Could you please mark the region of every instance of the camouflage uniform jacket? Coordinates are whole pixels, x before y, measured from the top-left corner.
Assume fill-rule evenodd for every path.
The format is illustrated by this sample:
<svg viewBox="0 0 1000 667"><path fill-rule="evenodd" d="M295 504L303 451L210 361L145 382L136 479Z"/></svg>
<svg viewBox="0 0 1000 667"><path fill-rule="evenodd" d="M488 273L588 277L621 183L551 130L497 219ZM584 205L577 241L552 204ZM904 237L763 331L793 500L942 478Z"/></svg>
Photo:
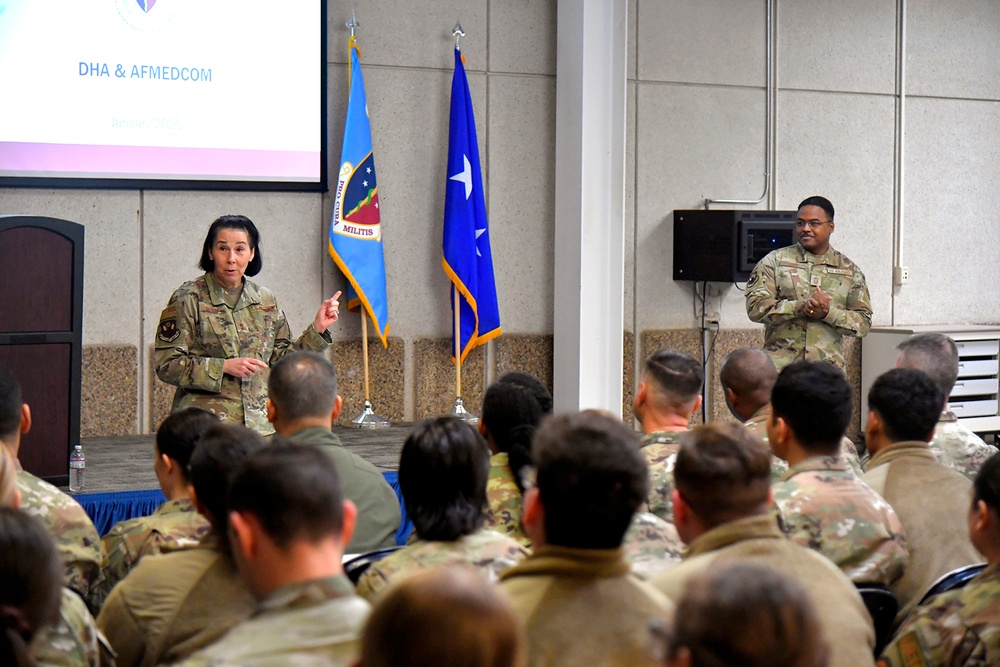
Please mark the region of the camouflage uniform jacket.
<svg viewBox="0 0 1000 667"><path fill-rule="evenodd" d="M743 425L760 439L770 449L769 439L767 434L766 425L771 415L771 405L768 403L763 406L749 419ZM851 471L859 478L864 474L863 466L856 447L849 438L844 437L841 441L841 449L840 454L847 463ZM772 486L780 481L789 468L787 462L772 454L771 465L771 478Z"/></svg>
<svg viewBox="0 0 1000 667"><path fill-rule="evenodd" d="M17 472L18 486L22 496L21 509L41 520L55 540L65 566L64 584L78 593L87 601L95 592L99 582L102 559L102 547L99 533L81 505L71 497L54 486L23 470Z"/></svg>
<svg viewBox="0 0 1000 667"><path fill-rule="evenodd" d="M529 553L527 549L509 537L490 529L482 528L453 542L416 540L371 565L357 583L357 594L372 602L393 582L414 569L456 564L467 564L484 573L490 580L495 581L500 573L524 559Z"/></svg>
<svg viewBox="0 0 1000 667"><path fill-rule="evenodd" d="M800 545L813 549L830 559L855 583L890 585L902 576L908 561L905 533L899 519L889 504L870 487L855 476L841 456L808 458L791 467L773 488L774 502L780 510L784 533Z"/></svg>
<svg viewBox="0 0 1000 667"><path fill-rule="evenodd" d="M523 507L522 494L515 481L509 465L508 453L501 452L491 456L489 475L487 485L487 509L484 513L485 520L484 526L508 536L525 546L530 548L530 541L525 534L521 522Z"/></svg>
<svg viewBox="0 0 1000 667"><path fill-rule="evenodd" d="M197 512L192 501L186 497L163 503L151 516L133 518L115 524L102 539L104 549L103 580L99 588L105 598L117 583L125 577L142 557L167 551L173 551L197 546L212 528L207 520Z"/></svg>
<svg viewBox="0 0 1000 667"><path fill-rule="evenodd" d="M642 438L640 444L640 452L646 459L649 466L649 482L648 511L669 523L674 523L672 494L674 489L673 471L680 446L680 438L687 430L676 431L661 431L649 433Z"/></svg>
<svg viewBox="0 0 1000 667"><path fill-rule="evenodd" d="M998 452L997 448L986 443L977 435L959 422L954 413L948 411L942 413L937 423L934 436L930 443L930 448L940 462L966 476L970 481L974 480L983 463Z"/></svg>
<svg viewBox="0 0 1000 667"><path fill-rule="evenodd" d="M970 667L984 667L1000 665L1000 563L994 563L960 589L938 595L921 607L907 620L891 643L887 646L879 663L880 667L928 667L940 665L960 665Z"/></svg>
<svg viewBox="0 0 1000 667"><path fill-rule="evenodd" d="M305 349L322 352L333 342L328 332L320 334L310 325L296 341L291 341L289 326L271 291L244 278L243 290L234 308L225 303L224 291L210 272L195 280L186 283L174 292L166 308L162 311L155 339L154 361L157 375L163 382L177 386L172 409L196 406L209 410L224 420L240 423L263 434L275 431L266 418L266 390L270 369L260 369L247 379L223 374L225 359L251 357L272 365L292 349Z"/></svg>
<svg viewBox="0 0 1000 667"><path fill-rule="evenodd" d="M626 558L631 563L632 573L646 581L682 559L685 549L674 525L650 513L641 511L636 513L624 537L623 542Z"/></svg>
<svg viewBox="0 0 1000 667"><path fill-rule="evenodd" d="M369 604L355 594L353 586L346 576L336 576L286 585L274 591L259 603L253 617L234 628L217 642L179 664L185 667L236 666L252 665L256 667L315 666L349 667L356 664L359 637L370 610Z"/></svg>
<svg viewBox="0 0 1000 667"><path fill-rule="evenodd" d="M86 605L76 593L64 587L62 591L59 619L57 623L42 630L34 638L30 649L38 667L115 667L114 654L102 633L98 630L95 622Z"/></svg>
<svg viewBox="0 0 1000 667"><path fill-rule="evenodd" d="M797 244L770 252L756 265L748 281L745 292L747 314L752 321L765 324L764 350L769 354L779 370L789 363L799 359L829 361L842 369L844 365L841 336L864 337L871 326L872 306L864 275L854 263L841 253L831 248L822 255L814 255ZM822 321L800 314L801 309L816 290L819 286L831 300L828 314Z"/></svg>

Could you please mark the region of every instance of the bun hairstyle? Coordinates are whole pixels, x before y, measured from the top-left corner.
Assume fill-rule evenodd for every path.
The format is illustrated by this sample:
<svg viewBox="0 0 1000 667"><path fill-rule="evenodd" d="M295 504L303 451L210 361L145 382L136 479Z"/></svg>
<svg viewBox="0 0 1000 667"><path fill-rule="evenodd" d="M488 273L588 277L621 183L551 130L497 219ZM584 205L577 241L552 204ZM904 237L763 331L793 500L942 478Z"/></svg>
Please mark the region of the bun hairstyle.
<svg viewBox="0 0 1000 667"><path fill-rule="evenodd" d="M508 462L515 481L520 491L524 491L521 472L525 467L533 466L534 462L531 453L531 444L534 433L544 414L543 410L534 394L522 384L518 384L501 380L488 388L484 398L481 418L499 452L508 453Z"/></svg>

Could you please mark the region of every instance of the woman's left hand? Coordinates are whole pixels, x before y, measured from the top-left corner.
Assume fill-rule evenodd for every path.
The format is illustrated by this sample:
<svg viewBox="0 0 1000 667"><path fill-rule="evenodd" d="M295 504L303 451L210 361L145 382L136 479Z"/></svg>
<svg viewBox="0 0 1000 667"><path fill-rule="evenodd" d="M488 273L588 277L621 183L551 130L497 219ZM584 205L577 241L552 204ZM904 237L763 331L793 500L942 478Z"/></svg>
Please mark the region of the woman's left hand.
<svg viewBox="0 0 1000 667"><path fill-rule="evenodd" d="M320 307L314 319L313 325L317 332L324 333L329 326L336 322L339 318L339 298L343 292L338 291L333 297L323 302Z"/></svg>

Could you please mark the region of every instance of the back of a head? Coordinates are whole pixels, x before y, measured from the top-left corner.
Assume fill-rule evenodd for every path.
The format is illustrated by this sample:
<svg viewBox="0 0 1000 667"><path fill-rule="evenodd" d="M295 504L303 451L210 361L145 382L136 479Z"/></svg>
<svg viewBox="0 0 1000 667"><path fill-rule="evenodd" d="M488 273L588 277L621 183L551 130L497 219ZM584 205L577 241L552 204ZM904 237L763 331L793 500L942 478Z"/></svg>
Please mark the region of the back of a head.
<svg viewBox="0 0 1000 667"><path fill-rule="evenodd" d="M702 365L690 356L676 350L662 349L650 355L645 361L643 374L645 379L651 386L651 399L654 406L665 410L679 410L691 404L701 393L704 382L704 371Z"/></svg>
<svg viewBox="0 0 1000 667"><path fill-rule="evenodd" d="M766 511L770 486L771 453L748 429L736 424L715 422L698 426L682 436L674 470L675 487L683 500L709 528Z"/></svg>
<svg viewBox="0 0 1000 667"><path fill-rule="evenodd" d="M750 562L731 561L727 563L720 562L689 580L675 614L675 622L668 652L668 665L685 649L690 655L690 667L825 667L829 660L828 646L824 640L817 609L802 586L768 567Z"/></svg>
<svg viewBox="0 0 1000 667"><path fill-rule="evenodd" d="M20 426L22 403L22 396L19 382L13 372L0 364L0 440L6 440L17 433Z"/></svg>
<svg viewBox="0 0 1000 667"><path fill-rule="evenodd" d="M171 413L161 424L156 434L156 448L159 453L167 456L177 462L185 479L190 480L190 462L191 456L198 442L208 429L219 422L218 418L212 413L198 407L188 407Z"/></svg>
<svg viewBox="0 0 1000 667"><path fill-rule="evenodd" d="M190 460L191 478L197 500L211 515L207 517L224 545L228 544L227 535L229 510L227 499L230 483L242 463L258 450L266 446L263 436L239 424L220 423L210 426L196 446Z"/></svg>
<svg viewBox="0 0 1000 667"><path fill-rule="evenodd" d="M295 445L276 435L270 445L253 453L240 467L231 483L228 497L229 511L251 514L257 518L264 531L279 548L285 549L293 543L315 543L332 537L340 538L343 528L343 493L339 477L329 457L317 448Z"/></svg>
<svg viewBox="0 0 1000 667"><path fill-rule="evenodd" d="M482 525L489 468L489 449L479 433L466 423L451 417L423 420L417 424L405 442L401 453L398 474L407 514L413 521L417 535L422 539L436 541L451 541L472 533Z"/></svg>
<svg viewBox="0 0 1000 667"><path fill-rule="evenodd" d="M649 467L639 450L639 436L618 419L597 411L585 411L580 413L554 416L546 419L536 433L532 449L537 468L537 487L544 513L545 540L549 544L568 547L596 549L610 549L619 547L636 511L647 498Z"/></svg>
<svg viewBox="0 0 1000 667"><path fill-rule="evenodd" d="M518 385L529 391L535 398L542 410L543 414L551 414L553 409L553 400L552 395L548 388L535 376L525 372L519 371L512 371L505 374L499 378L498 382Z"/></svg>
<svg viewBox="0 0 1000 667"><path fill-rule="evenodd" d="M923 371L933 380L946 400L951 393L958 376L959 356L956 344L950 337L939 333L924 333L915 335L896 346L900 353L898 360L898 367Z"/></svg>
<svg viewBox="0 0 1000 667"><path fill-rule="evenodd" d="M827 362L800 360L786 366L779 375L772 390L771 402L774 418L780 417L789 425L802 448L814 455L834 455L840 450L840 444L851 418L853 403L853 395L844 372Z"/></svg>
<svg viewBox="0 0 1000 667"><path fill-rule="evenodd" d="M931 438L940 414L940 410L944 399L940 389L926 373L918 370L897 367L876 378L869 391L868 398L869 409L877 413L882 421L884 433L891 442L912 441L928 442Z"/></svg>
<svg viewBox="0 0 1000 667"><path fill-rule="evenodd" d="M501 381L493 384L487 389L483 402L481 421L489 433L498 450L508 454L508 461L518 487L522 492L521 470L534 464L530 452L532 436L544 413L535 396L522 385Z"/></svg>
<svg viewBox="0 0 1000 667"><path fill-rule="evenodd" d="M0 507L0 665L30 665L28 646L36 631L58 619L62 584L62 564L53 539L39 520L25 513L10 507Z"/></svg>
<svg viewBox="0 0 1000 667"><path fill-rule="evenodd" d="M318 353L309 351L296 351L285 356L271 368L268 383L268 394L282 418L287 421L311 417L329 417L335 404L338 390L337 375L334 367L325 357Z"/></svg>
<svg viewBox="0 0 1000 667"><path fill-rule="evenodd" d="M433 665L437 667L520 667L526 664L526 648L521 624L510 604L499 590L477 573L467 568L451 567L427 569L404 578L386 592L375 605L361 639L360 667L409 667L413 665Z"/></svg>
<svg viewBox="0 0 1000 667"><path fill-rule="evenodd" d="M760 406L768 402L772 388L778 376L778 372L770 356L761 349L748 347L736 350L728 355L724 361L719 374L720 382L724 388L732 389L735 393L743 397L759 396Z"/></svg>

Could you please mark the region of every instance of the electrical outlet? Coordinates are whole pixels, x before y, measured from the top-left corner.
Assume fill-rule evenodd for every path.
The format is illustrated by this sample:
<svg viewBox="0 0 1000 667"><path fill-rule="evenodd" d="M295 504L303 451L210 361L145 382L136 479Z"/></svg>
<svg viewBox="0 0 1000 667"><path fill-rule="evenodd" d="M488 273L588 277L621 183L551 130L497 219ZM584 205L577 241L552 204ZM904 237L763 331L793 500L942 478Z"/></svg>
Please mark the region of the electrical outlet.
<svg viewBox="0 0 1000 667"><path fill-rule="evenodd" d="M717 325L719 324L721 319L719 311L715 311L707 314L705 319L707 323L713 323Z"/></svg>
<svg viewBox="0 0 1000 667"><path fill-rule="evenodd" d="M894 284L898 286L907 284L909 280L909 271L908 267L896 266L893 270Z"/></svg>

